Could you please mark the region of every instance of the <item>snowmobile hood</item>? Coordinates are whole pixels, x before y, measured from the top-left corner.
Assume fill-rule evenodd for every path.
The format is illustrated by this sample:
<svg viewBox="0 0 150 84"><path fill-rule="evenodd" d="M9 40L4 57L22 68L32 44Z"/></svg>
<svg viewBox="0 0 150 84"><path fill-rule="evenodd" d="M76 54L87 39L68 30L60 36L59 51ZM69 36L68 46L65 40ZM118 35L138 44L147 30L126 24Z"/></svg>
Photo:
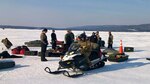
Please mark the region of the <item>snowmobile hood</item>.
<svg viewBox="0 0 150 84"><path fill-rule="evenodd" d="M76 53L78 54L66 55L63 57L62 61L73 60L73 56L74 57L78 55L82 55L80 53Z"/></svg>

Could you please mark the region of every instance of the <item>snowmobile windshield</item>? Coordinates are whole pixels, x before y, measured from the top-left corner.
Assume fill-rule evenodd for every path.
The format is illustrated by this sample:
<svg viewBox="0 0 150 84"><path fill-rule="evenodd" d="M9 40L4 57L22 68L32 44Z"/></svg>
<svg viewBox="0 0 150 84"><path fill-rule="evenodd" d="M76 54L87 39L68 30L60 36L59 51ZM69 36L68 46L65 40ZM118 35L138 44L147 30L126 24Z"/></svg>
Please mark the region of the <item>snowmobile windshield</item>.
<svg viewBox="0 0 150 84"><path fill-rule="evenodd" d="M77 43L72 43L69 48L68 51L69 52L75 51L73 52L75 52L76 50L77 52L80 47L81 46Z"/></svg>

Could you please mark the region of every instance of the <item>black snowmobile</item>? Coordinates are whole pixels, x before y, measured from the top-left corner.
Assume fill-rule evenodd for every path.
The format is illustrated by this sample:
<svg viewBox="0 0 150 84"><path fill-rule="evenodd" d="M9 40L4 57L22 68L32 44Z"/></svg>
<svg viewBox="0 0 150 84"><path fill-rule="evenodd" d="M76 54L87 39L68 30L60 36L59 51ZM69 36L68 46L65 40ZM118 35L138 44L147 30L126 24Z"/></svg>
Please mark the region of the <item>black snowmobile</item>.
<svg viewBox="0 0 150 84"><path fill-rule="evenodd" d="M86 71L95 69L103 67L105 64L104 60L105 61L107 61L107 59L105 55L103 53L101 57L100 55L100 49L94 50L91 51L91 54L89 58L92 64L91 66L88 66L88 63L86 63L86 60L84 56L83 55L82 53L81 55L80 48L81 47L78 43L74 43L69 47L68 51L64 56L59 62L59 66L57 70L57 71L52 72L48 66L47 68L46 66L45 71L51 74L56 74L63 73L63 75L70 77L77 77L84 74L83 71Z"/></svg>

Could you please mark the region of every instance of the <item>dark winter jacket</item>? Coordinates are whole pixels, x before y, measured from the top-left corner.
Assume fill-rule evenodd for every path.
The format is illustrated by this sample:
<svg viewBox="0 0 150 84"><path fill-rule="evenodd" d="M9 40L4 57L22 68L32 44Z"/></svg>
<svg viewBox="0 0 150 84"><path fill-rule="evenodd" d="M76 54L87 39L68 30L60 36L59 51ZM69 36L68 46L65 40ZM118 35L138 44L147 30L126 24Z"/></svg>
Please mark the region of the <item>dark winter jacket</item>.
<svg viewBox="0 0 150 84"><path fill-rule="evenodd" d="M72 38L71 34L67 33L65 36L65 39L66 45L70 45L72 42Z"/></svg>
<svg viewBox="0 0 150 84"><path fill-rule="evenodd" d="M97 43L98 40L96 35L92 35L90 38L90 41L94 43Z"/></svg>
<svg viewBox="0 0 150 84"><path fill-rule="evenodd" d="M42 44L48 45L48 42L47 37L45 33L41 33L40 37Z"/></svg>
<svg viewBox="0 0 150 84"><path fill-rule="evenodd" d="M56 35L57 34L53 33L51 35L51 39L52 43L53 41L57 41Z"/></svg>
<svg viewBox="0 0 150 84"><path fill-rule="evenodd" d="M72 44L73 43L75 38L74 34L72 32L70 33L71 39Z"/></svg>
<svg viewBox="0 0 150 84"><path fill-rule="evenodd" d="M108 38L108 44L113 44L113 35L110 35Z"/></svg>

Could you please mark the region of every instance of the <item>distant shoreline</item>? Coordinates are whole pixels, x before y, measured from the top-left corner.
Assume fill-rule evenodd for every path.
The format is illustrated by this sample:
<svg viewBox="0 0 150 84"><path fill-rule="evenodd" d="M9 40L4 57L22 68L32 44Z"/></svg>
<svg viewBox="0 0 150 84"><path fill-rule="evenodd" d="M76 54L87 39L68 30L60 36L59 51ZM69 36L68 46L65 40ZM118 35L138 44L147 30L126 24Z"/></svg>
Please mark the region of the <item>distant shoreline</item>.
<svg viewBox="0 0 150 84"><path fill-rule="evenodd" d="M150 32L150 24L142 24L140 25L94 25L82 26L72 27L60 28L46 27L36 27L22 26L18 26L4 25L0 25L0 28L3 29L33 29L40 30L46 28L49 30L67 30L82 31L105 31L120 32Z"/></svg>

